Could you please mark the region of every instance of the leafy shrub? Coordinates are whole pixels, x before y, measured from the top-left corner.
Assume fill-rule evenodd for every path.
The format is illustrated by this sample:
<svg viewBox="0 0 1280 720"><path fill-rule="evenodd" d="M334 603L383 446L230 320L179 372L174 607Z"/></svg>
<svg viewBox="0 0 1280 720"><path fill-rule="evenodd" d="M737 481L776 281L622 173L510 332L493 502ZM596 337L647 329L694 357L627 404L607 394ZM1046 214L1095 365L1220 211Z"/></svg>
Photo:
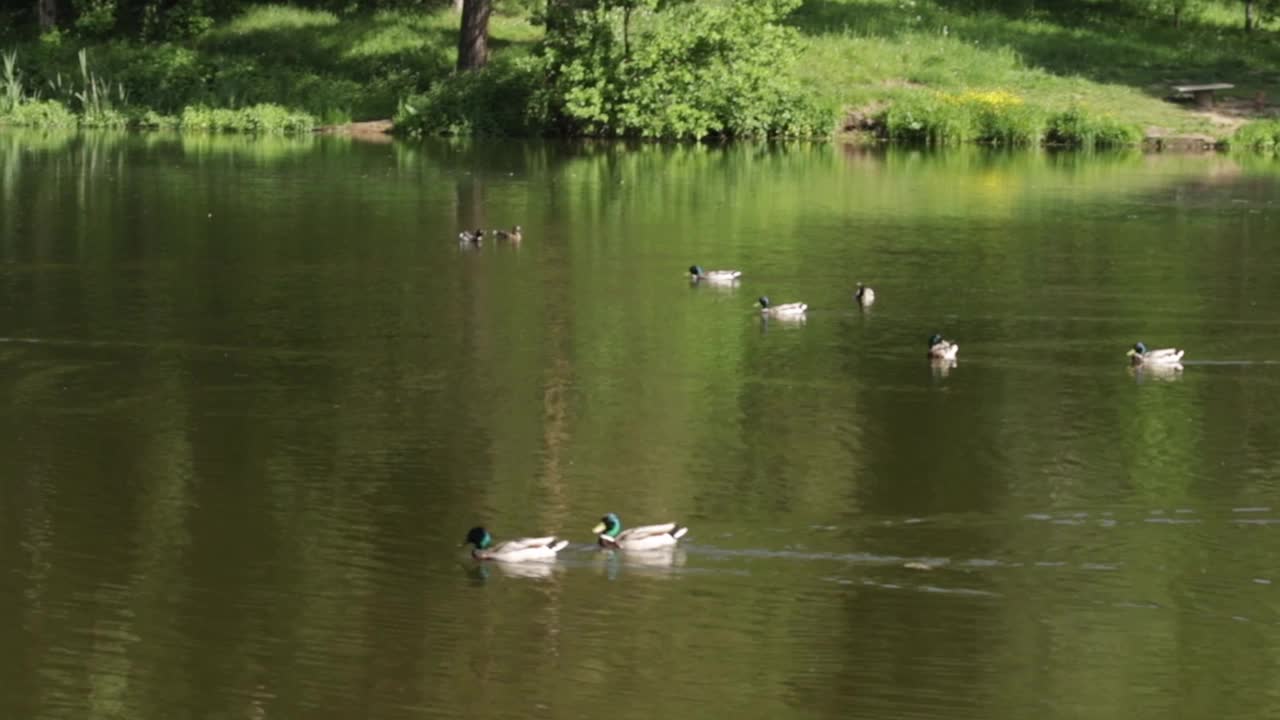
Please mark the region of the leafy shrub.
<svg viewBox="0 0 1280 720"><path fill-rule="evenodd" d="M1092 148L1117 147L1135 144L1141 142L1143 135L1138 127L1119 121L1108 115L1088 113L1078 107L1073 107L1066 110L1051 114L1047 120L1046 143L1074 147Z"/></svg>
<svg viewBox="0 0 1280 720"><path fill-rule="evenodd" d="M934 93L914 93L897 100L882 111L877 124L883 129L883 133L888 139L911 144L942 145L969 141L976 135L971 114L965 105L949 102L942 95Z"/></svg>
<svg viewBox="0 0 1280 720"><path fill-rule="evenodd" d="M638 39L630 59L625 57L618 74L622 84L616 124L623 134L651 137L698 138L710 136L735 136L812 135L828 133L833 120L832 112L813 107L803 91L778 70L796 58L797 46L795 30L775 24L780 9L767 4L739 3L727 5L691 3L675 6L655 16L654 25Z"/></svg>
<svg viewBox="0 0 1280 720"><path fill-rule="evenodd" d="M293 112L275 104L259 104L254 106L238 109L212 108L197 106L184 108L178 123L182 129L189 130L224 131L254 133L294 133L309 132L316 127L315 117L305 113Z"/></svg>
<svg viewBox="0 0 1280 720"><path fill-rule="evenodd" d="M1280 147L1280 120L1260 120L1247 123L1236 130L1230 139L1229 143L1232 148L1246 148L1264 150L1273 150Z"/></svg>
<svg viewBox="0 0 1280 720"><path fill-rule="evenodd" d="M113 44L102 49L98 57L98 63L114 69L114 77L129 90L133 102L160 112L174 112L189 104L208 101L208 93L205 87L206 78L214 74L216 69L192 49L172 44L141 45Z"/></svg>
<svg viewBox="0 0 1280 720"><path fill-rule="evenodd" d="M545 126L544 118L535 111L534 95L541 76L537 61L525 60L520 62L497 62L480 70L452 75L438 83L425 93L403 100L395 117L395 125L398 131L411 135L531 135L539 133Z"/></svg>
<svg viewBox="0 0 1280 720"><path fill-rule="evenodd" d="M949 102L963 106L970 115L975 141L989 144L1007 146L1023 146L1040 144L1044 134L1044 113L1040 108L1026 103L1018 95L1002 90L976 92L970 91L946 97Z"/></svg>
<svg viewBox="0 0 1280 720"><path fill-rule="evenodd" d="M758 2L707 2L667 4L661 11L638 13L634 38L627 22L619 26L619 12L584 11L562 18L558 30L549 36L542 52L551 82L543 98L571 134L635 136L657 138L747 137L828 134L834 121L833 109L817 106L785 70L798 56L798 36L794 29L781 26L778 21L798 5L797 0L765 0ZM656 3L620 2L623 20L630 20L634 8L651 9Z"/></svg>
<svg viewBox="0 0 1280 720"><path fill-rule="evenodd" d="M0 124L31 127L75 127L78 122L77 117L61 103L53 100L42 100L25 102L6 113L0 113Z"/></svg>

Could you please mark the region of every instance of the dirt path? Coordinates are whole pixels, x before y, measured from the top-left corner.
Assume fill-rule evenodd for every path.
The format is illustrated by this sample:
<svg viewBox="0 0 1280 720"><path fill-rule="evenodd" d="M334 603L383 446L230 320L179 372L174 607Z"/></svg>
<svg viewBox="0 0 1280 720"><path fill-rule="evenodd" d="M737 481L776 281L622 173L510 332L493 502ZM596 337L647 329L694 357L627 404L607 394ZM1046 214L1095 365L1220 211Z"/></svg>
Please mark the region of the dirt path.
<svg viewBox="0 0 1280 720"><path fill-rule="evenodd" d="M1267 104L1265 97L1251 99L1223 97L1218 99L1214 107L1207 109L1190 109L1188 112L1207 121L1213 128L1213 134L1196 134L1176 133L1166 128L1150 127L1145 129L1145 143L1164 149L1211 149L1217 146L1219 137L1228 137L1244 124L1254 120L1280 117L1280 108Z"/></svg>

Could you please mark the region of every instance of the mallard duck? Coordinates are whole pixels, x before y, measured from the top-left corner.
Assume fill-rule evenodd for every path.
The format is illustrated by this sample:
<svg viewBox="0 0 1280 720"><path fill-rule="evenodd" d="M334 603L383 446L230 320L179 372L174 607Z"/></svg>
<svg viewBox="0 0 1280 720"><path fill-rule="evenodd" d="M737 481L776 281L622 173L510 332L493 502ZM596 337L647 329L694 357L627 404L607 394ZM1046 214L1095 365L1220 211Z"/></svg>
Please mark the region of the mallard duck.
<svg viewBox="0 0 1280 720"><path fill-rule="evenodd" d="M854 300L862 307L869 307L875 300L875 291L872 289L863 285L860 281L857 285L857 289L854 295Z"/></svg>
<svg viewBox="0 0 1280 720"><path fill-rule="evenodd" d="M800 302L791 303L773 306L767 296L761 296L758 301L761 307L762 314L770 317L789 318L798 318L804 316L807 309L807 304Z"/></svg>
<svg viewBox="0 0 1280 720"><path fill-rule="evenodd" d="M704 281L711 283L731 283L737 281L742 275L741 271L735 270L718 270L704 271L699 265L694 265L689 268L690 277L693 282Z"/></svg>
<svg viewBox="0 0 1280 720"><path fill-rule="evenodd" d="M641 526L623 530L619 517L613 513L608 513L591 531L597 535L599 544L603 547L626 550L650 550L675 545L679 538L687 533L688 528L675 523Z"/></svg>
<svg viewBox="0 0 1280 720"><path fill-rule="evenodd" d="M463 231L459 233L458 237L459 243L481 244L484 234L484 230L478 228L473 231Z"/></svg>
<svg viewBox="0 0 1280 720"><path fill-rule="evenodd" d="M941 335L936 333L930 337L928 342L929 346L928 354L930 358L945 360L955 360L958 350L958 345L954 343L944 340Z"/></svg>
<svg viewBox="0 0 1280 720"><path fill-rule="evenodd" d="M506 240L517 243L522 241L522 228L520 225L516 225L510 230L501 230L503 229L494 230L493 233L498 240Z"/></svg>
<svg viewBox="0 0 1280 720"><path fill-rule="evenodd" d="M475 559L509 562L540 561L553 560L558 552L569 544L567 540L559 539L553 536L534 538L517 538L494 544L488 531L482 527L474 527L469 531L463 544L473 544L472 555Z"/></svg>
<svg viewBox="0 0 1280 720"><path fill-rule="evenodd" d="M1143 342L1137 342L1127 353L1132 366L1163 366L1167 367L1179 365L1184 354L1184 350L1173 348L1153 349L1149 350Z"/></svg>

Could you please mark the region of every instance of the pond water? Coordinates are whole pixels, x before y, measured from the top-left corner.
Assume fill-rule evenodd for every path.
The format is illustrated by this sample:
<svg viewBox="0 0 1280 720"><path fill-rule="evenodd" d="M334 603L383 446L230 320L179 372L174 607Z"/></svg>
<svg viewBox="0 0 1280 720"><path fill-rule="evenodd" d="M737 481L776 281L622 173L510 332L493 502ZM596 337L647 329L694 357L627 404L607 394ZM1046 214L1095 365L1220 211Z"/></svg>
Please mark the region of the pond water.
<svg viewBox="0 0 1280 720"><path fill-rule="evenodd" d="M0 133L0 630L0 717L11 718L963 718L1260 717L1280 709L1280 161L1216 155L868 151L834 145L394 144L149 135L54 135ZM458 545L473 524L486 524L497 538L557 533L573 541L553 565L477 565ZM602 554L589 530L609 510L631 525L678 520L691 528L677 552L656 557ZM1136 341L1188 349L1182 373L1134 373L1124 353ZM460 248L458 230L518 224L525 240ZM755 298L810 304L805 323L762 322ZM745 271L737 287L691 286L684 270L692 264ZM924 352L933 331L960 343L955 367L932 367ZM879 294L867 312L850 299L858 280Z"/></svg>

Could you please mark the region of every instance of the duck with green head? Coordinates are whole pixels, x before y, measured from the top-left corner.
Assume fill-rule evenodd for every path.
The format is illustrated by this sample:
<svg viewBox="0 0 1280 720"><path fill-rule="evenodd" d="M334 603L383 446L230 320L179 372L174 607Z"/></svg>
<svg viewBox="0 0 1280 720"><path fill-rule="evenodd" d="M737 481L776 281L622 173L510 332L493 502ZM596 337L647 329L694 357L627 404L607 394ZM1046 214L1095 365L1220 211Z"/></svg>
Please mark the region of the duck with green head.
<svg viewBox="0 0 1280 720"><path fill-rule="evenodd" d="M801 302L790 303L779 305L772 305L770 300L767 296L763 296L758 299L762 315L769 317L798 319L805 316L807 305Z"/></svg>
<svg viewBox="0 0 1280 720"><path fill-rule="evenodd" d="M715 270L705 271L698 265L694 265L689 268L690 278L692 282L697 283L701 281L713 284L731 284L739 280L742 275L741 271L735 270Z"/></svg>
<svg viewBox="0 0 1280 720"><path fill-rule="evenodd" d="M1184 350L1174 348L1148 349L1143 342L1137 342L1127 353L1132 366L1161 366L1166 367L1181 366L1181 360L1184 354Z"/></svg>
<svg viewBox="0 0 1280 720"><path fill-rule="evenodd" d="M635 527L624 530L619 517L614 512L605 515L592 531L597 536L600 546L608 548L626 550L648 550L674 546L687 532L689 528L673 523L659 524Z"/></svg>
<svg viewBox="0 0 1280 720"><path fill-rule="evenodd" d="M483 229L478 228L473 231L463 231L459 233L458 238L460 244L467 244L478 245L482 242L485 232Z"/></svg>
<svg viewBox="0 0 1280 720"><path fill-rule="evenodd" d="M946 340L939 334L934 333L929 339L928 342L929 347L928 356L933 359L944 360L955 360L958 352L958 345Z"/></svg>
<svg viewBox="0 0 1280 720"><path fill-rule="evenodd" d="M567 540L559 539L553 536L534 538L517 538L495 544L486 528L477 526L469 531L463 544L473 544L472 556L479 560L490 560L506 562L543 561L555 559L557 553L569 544Z"/></svg>

